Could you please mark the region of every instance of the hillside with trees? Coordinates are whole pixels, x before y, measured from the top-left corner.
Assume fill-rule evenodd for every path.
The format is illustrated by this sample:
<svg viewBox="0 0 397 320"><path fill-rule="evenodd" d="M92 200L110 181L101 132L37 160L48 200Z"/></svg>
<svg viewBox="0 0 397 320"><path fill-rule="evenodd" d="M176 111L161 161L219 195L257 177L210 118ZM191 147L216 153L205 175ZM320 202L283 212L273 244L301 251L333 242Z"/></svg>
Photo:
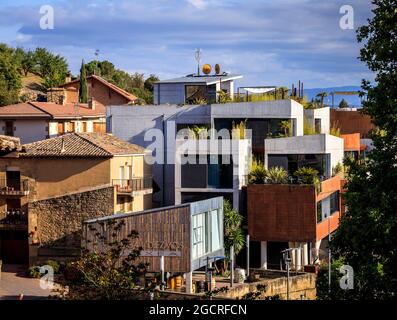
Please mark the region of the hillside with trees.
<svg viewBox="0 0 397 320"><path fill-rule="evenodd" d="M22 48L12 48L5 44L0 43L0 106L7 105L30 100L45 100L46 91L50 88L56 87L64 83L68 74L70 74L68 62L63 56L51 52L44 48L37 48L34 50L26 50ZM140 98L140 104L149 104L153 102L153 82L159 80L157 76L153 75L149 75L146 79L143 73L137 73L130 74L122 70L116 68L113 63L106 61L98 61L94 60L84 65L86 76L95 74Z"/></svg>

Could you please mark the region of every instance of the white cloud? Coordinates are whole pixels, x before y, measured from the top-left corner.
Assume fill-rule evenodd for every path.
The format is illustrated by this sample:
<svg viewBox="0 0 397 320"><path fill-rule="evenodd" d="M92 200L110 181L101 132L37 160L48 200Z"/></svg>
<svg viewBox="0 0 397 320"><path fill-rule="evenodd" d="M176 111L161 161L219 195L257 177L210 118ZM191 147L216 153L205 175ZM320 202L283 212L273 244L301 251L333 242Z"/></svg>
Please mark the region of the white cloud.
<svg viewBox="0 0 397 320"><path fill-rule="evenodd" d="M207 4L204 0L188 0L189 3L198 9L201 10L206 8Z"/></svg>

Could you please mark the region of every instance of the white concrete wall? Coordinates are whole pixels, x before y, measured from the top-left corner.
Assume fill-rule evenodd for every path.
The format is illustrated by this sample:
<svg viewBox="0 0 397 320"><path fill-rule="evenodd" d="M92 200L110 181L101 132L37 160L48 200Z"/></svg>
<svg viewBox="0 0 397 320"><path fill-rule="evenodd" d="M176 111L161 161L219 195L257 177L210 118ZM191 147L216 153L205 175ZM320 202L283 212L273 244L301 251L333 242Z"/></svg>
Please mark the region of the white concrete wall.
<svg viewBox="0 0 397 320"><path fill-rule="evenodd" d="M48 134L48 120L40 119L33 119L29 120L13 120L15 130L13 135L20 138L22 144L24 144L46 139ZM0 120L1 134L5 134L5 120Z"/></svg>
<svg viewBox="0 0 397 320"><path fill-rule="evenodd" d="M265 166L267 169L268 163L268 154L330 154L330 161L329 166L327 169L327 174L329 177L332 173L332 168L338 164L343 162L344 152L344 143L342 138L327 134L321 134L317 135L309 135L294 137L265 139Z"/></svg>
<svg viewBox="0 0 397 320"><path fill-rule="evenodd" d="M191 139L187 140L179 139L176 142L175 184L175 204L180 204L181 202L183 192L197 192L214 193L233 192L233 205L237 210L239 207L239 194L242 186L245 185L246 177L249 172L249 167L251 156L251 141L246 139L226 140L197 140ZM233 167L233 189L204 188L182 188L181 173L181 164L179 160L181 155L210 155L232 155Z"/></svg>
<svg viewBox="0 0 397 320"><path fill-rule="evenodd" d="M315 119L320 119L321 121L321 129L320 133L329 133L330 127L330 108L328 107L323 107L325 108L309 109L305 109L304 112L305 117L309 124L315 128Z"/></svg>

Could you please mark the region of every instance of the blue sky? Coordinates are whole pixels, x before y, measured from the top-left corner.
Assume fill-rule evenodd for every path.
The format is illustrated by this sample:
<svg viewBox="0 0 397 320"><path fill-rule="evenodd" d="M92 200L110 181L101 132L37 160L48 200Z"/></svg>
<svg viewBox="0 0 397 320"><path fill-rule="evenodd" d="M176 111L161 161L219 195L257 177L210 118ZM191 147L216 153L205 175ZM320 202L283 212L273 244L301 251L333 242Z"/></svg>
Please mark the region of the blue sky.
<svg viewBox="0 0 397 320"><path fill-rule="evenodd" d="M196 71L194 52L197 47L201 48L203 53L202 63L219 63L224 71L243 74L244 78L237 85L284 85L290 87L291 83L302 80L307 88L348 85L359 85L362 78L373 79L372 75L358 58L360 45L356 43L355 30L343 30L339 27L340 7L346 3L354 8L354 27L364 24L371 13L370 0L329 1L325 0L141 0L90 0L86 1L70 0L0 0L0 41L10 45L31 48L42 46L67 58L72 74L77 74L82 59L89 61L95 58L95 50L99 48L99 59L112 61L118 68L131 72L155 73L162 79L188 74ZM55 30L43 30L39 28L40 6L49 4L54 7Z"/></svg>

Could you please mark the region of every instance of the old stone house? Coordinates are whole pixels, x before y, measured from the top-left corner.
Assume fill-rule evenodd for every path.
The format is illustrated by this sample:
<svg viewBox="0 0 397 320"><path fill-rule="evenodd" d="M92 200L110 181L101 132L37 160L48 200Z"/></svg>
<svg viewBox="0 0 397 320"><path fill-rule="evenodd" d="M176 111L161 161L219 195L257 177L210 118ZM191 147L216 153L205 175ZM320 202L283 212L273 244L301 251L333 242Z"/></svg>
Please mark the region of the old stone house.
<svg viewBox="0 0 397 320"><path fill-rule="evenodd" d="M145 148L131 144L105 133L70 133L62 136L15 147L13 151L0 157L0 258L5 263L34 263L38 260L44 261L50 257L61 259L79 254L81 226L82 222L87 219L110 215L114 213L139 211L151 208L152 203L151 198L152 190L151 169L144 160L145 156Z"/></svg>

